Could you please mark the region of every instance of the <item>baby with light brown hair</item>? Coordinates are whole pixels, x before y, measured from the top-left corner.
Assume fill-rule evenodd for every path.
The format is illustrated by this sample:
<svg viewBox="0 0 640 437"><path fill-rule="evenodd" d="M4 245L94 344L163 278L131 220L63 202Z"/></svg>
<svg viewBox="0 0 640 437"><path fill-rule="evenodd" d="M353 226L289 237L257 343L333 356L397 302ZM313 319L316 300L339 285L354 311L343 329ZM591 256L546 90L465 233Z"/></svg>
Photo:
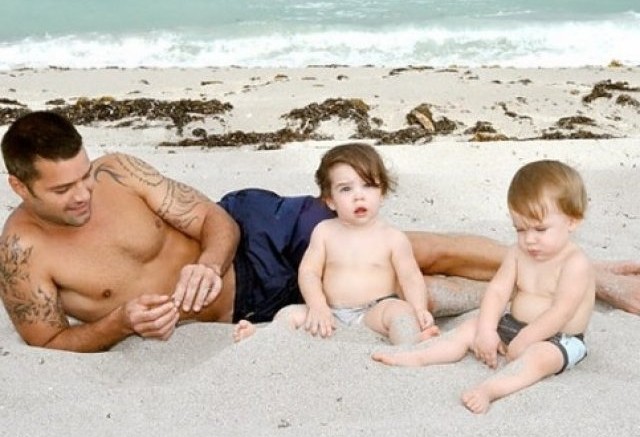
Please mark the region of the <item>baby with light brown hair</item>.
<svg viewBox="0 0 640 437"><path fill-rule="evenodd" d="M583 338L593 311L595 299L595 275L591 262L585 254L571 239L572 234L582 221L587 207L587 194L581 177L576 170L558 161L544 160L526 164L515 175L509 187L508 198L509 210L517 236L517 242L509 250L498 271L489 284L482 301L478 317L468 320L425 348L396 353L374 353L372 358L385 364L403 366L419 366L457 362L470 351L481 361L492 368L497 368L497 353L504 355L509 363L495 375L463 393L461 402L474 413L485 413L491 402L574 366L586 356L587 350Z"/></svg>

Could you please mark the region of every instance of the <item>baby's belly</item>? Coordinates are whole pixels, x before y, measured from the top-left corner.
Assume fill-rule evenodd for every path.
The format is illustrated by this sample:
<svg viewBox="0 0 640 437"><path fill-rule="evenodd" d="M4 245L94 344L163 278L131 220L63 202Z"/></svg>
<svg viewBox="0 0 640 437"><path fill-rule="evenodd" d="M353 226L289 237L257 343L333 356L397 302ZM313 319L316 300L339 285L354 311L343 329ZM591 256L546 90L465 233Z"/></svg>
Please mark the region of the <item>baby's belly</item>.
<svg viewBox="0 0 640 437"><path fill-rule="evenodd" d="M387 296L396 292L396 285L393 277L385 273L375 272L360 273L356 271L352 271L346 272L343 270L330 274L325 271L325 277L323 281L324 291L329 305L336 307L354 307L365 305L374 300Z"/></svg>
<svg viewBox="0 0 640 437"><path fill-rule="evenodd" d="M546 297L529 293L520 292L513 300L511 304L511 314L518 320L525 323L530 323L550 308L552 302L551 298Z"/></svg>
<svg viewBox="0 0 640 437"><path fill-rule="evenodd" d="M515 318L520 321L528 324L533 322L551 307L553 300L551 297L529 293L523 293L521 292L513 299L510 311ZM580 316L576 314L560 328L558 332L560 332L573 335L583 333L586 325Z"/></svg>

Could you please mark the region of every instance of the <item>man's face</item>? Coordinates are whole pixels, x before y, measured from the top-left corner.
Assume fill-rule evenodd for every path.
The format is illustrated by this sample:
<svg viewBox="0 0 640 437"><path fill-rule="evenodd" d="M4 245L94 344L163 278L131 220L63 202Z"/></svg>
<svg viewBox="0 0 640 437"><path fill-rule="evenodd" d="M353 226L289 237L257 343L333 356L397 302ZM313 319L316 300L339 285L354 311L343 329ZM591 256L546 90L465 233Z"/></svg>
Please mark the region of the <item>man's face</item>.
<svg viewBox="0 0 640 437"><path fill-rule="evenodd" d="M58 225L81 226L87 223L91 216L91 199L94 186L94 181L91 171L91 164L83 148L73 159L55 161L38 158L34 163L35 167L38 171L40 176L31 183L31 189L22 195L25 207L42 220Z"/></svg>

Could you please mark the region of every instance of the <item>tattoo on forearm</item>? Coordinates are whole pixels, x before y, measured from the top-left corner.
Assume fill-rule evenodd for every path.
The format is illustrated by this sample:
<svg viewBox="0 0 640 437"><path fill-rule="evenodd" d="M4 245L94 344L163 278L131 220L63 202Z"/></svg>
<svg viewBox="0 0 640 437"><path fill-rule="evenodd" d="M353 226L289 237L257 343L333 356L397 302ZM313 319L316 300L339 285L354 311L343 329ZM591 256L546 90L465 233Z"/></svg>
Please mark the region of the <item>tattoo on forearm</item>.
<svg viewBox="0 0 640 437"><path fill-rule="evenodd" d="M31 283L28 269L33 247L24 248L21 244L17 235L11 235L0 239L0 296L11 319L17 324L45 323L50 326L60 328L68 326L68 322L57 294L51 295Z"/></svg>
<svg viewBox="0 0 640 437"><path fill-rule="evenodd" d="M122 169L127 172L127 176L133 178L146 185L162 191L163 200L160 206L155 212L162 218L173 226L180 230L186 230L198 217L196 213L196 207L200 204L209 200L198 191L187 185L165 177L145 162L132 156L126 155L118 155L117 159ZM124 185L122 176L112 169L99 166L95 173L103 171L110 175L117 183Z"/></svg>

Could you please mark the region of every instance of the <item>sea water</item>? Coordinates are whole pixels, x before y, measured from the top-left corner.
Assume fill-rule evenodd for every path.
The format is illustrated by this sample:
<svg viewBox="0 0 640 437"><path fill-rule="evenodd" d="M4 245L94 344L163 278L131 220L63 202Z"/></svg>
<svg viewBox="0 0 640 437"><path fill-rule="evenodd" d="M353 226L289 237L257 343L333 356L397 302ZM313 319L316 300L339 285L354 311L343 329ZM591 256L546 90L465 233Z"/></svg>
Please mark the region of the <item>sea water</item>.
<svg viewBox="0 0 640 437"><path fill-rule="evenodd" d="M640 65L640 0L256 0L0 0L0 69L55 67L85 68L104 67L192 67L225 66L301 67L310 65L441 66L460 65L471 66L490 65L524 67L565 67L591 65L606 65L615 60L627 65Z"/></svg>

